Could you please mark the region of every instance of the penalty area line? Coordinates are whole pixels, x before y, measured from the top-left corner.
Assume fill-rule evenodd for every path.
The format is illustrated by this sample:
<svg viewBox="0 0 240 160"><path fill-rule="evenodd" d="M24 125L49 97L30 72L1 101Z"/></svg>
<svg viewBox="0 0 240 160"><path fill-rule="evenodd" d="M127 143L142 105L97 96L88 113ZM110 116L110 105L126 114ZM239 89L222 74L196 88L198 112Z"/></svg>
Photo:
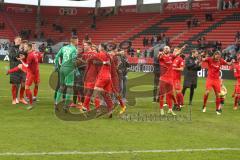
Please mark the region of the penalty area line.
<svg viewBox="0 0 240 160"><path fill-rule="evenodd" d="M90 152L74 151L53 152L21 152L23 153L17 152L10 152L0 153L0 156L39 156L64 155L91 155L110 154L123 154L142 153L171 153L190 152L199 152L218 151L240 151L240 148L206 148L204 149L181 149L163 150L132 150L126 151L128 150L122 151L94 151Z"/></svg>

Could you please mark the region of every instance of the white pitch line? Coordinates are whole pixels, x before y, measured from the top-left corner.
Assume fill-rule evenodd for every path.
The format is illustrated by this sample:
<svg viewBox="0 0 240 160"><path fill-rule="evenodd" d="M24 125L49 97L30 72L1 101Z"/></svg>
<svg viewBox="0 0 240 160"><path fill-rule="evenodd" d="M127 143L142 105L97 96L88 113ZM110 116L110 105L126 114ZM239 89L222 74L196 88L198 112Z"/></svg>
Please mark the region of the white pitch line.
<svg viewBox="0 0 240 160"><path fill-rule="evenodd" d="M98 151L88 152L74 151L56 152L24 152L20 153L10 152L0 153L0 156L38 156L57 155L90 155L109 154L123 154L142 153L170 153L189 152L198 152L217 151L240 151L240 148L207 148L203 149L181 149L163 150L141 150L117 151Z"/></svg>

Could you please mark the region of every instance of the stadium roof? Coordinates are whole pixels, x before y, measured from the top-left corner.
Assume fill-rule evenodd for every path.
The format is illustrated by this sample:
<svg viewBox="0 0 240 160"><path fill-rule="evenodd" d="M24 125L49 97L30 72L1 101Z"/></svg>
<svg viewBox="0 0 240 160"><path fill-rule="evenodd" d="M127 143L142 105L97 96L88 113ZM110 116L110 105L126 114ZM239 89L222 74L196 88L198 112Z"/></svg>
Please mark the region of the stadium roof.
<svg viewBox="0 0 240 160"><path fill-rule="evenodd" d="M62 6L85 7L95 7L95 0L78 1L64 0L41 0L41 5L44 6ZM7 3L23 4L36 5L37 5L38 1L39 0L3 0ZM101 7L107 7L114 6L115 4L115 0L101 0ZM138 0L122 0L122 5L136 5L136 1ZM158 3L162 0L144 0L144 4L147 4ZM187 0L168 0L170 2L185 1Z"/></svg>

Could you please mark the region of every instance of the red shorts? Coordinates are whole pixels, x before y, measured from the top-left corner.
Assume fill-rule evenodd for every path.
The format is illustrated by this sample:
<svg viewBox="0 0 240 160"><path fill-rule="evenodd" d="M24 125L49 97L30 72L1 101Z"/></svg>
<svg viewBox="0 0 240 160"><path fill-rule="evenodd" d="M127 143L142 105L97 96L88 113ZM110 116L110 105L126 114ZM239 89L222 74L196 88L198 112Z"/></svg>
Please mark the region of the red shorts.
<svg viewBox="0 0 240 160"><path fill-rule="evenodd" d="M107 78L100 78L102 77L98 78L96 82L95 87L101 88L105 91L109 93L112 92L112 84L111 79Z"/></svg>
<svg viewBox="0 0 240 160"><path fill-rule="evenodd" d="M206 90L211 90L213 88L215 92L220 93L221 89L221 84L220 79L207 79L206 84Z"/></svg>
<svg viewBox="0 0 240 160"><path fill-rule="evenodd" d="M39 84L40 82L40 78L39 74L34 75L34 74L27 72L26 80L25 84L28 86L31 86L34 81L34 84Z"/></svg>
<svg viewBox="0 0 240 160"><path fill-rule="evenodd" d="M235 92L236 94L240 94L240 83L237 82L235 85Z"/></svg>
<svg viewBox="0 0 240 160"><path fill-rule="evenodd" d="M173 80L171 79L164 79L160 78L159 83L159 95L163 95L167 93L172 92L174 87L173 84Z"/></svg>
<svg viewBox="0 0 240 160"><path fill-rule="evenodd" d="M94 89L95 83L93 82L85 82L84 85L84 89Z"/></svg>
<svg viewBox="0 0 240 160"><path fill-rule="evenodd" d="M175 90L181 90L182 88L181 84L181 80L177 79L175 80L173 80L173 86Z"/></svg>

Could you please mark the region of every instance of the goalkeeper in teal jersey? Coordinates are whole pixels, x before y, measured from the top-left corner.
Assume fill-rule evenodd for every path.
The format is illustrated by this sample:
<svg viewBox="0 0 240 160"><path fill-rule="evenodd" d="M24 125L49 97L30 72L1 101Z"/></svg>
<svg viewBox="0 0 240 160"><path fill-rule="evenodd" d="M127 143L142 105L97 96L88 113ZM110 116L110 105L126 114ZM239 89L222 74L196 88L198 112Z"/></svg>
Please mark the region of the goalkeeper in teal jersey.
<svg viewBox="0 0 240 160"><path fill-rule="evenodd" d="M77 54L78 37L72 37L70 40L70 44L65 46L60 49L56 56L54 61L56 66L59 70L59 77L60 87L57 93L56 102L54 103L58 104L60 101L63 95L64 92L65 96L65 108L70 102L71 96L73 93L74 76L75 72L75 65ZM60 59L61 57L61 61Z"/></svg>

